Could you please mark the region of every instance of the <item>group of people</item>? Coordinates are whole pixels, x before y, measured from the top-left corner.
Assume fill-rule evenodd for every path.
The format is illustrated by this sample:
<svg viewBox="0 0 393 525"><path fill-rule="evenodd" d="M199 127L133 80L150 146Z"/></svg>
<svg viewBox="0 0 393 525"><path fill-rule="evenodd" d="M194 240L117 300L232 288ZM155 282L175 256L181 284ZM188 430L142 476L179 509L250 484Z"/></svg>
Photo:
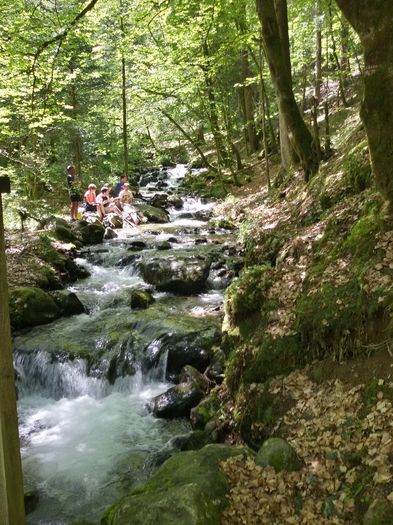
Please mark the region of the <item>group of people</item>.
<svg viewBox="0 0 393 525"><path fill-rule="evenodd" d="M95 184L91 183L83 196L83 204L86 212L90 212L97 213L101 219L110 213L115 213L126 218L130 222L137 224L138 220L135 211L132 207L133 199L133 194L131 190L126 176L121 176L119 181L114 187L109 183L105 184L97 196L97 188ZM71 206L71 222L77 219L78 208L81 201L81 185L79 180L76 175L76 171L74 165L67 166L67 180L69 191Z"/></svg>

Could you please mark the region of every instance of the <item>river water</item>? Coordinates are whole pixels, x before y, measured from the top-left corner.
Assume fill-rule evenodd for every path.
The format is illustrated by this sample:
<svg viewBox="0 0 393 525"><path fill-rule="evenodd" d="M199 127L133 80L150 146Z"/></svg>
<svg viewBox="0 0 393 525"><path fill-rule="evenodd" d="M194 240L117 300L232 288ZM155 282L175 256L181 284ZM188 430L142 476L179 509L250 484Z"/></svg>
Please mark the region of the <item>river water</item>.
<svg viewBox="0 0 393 525"><path fill-rule="evenodd" d="M177 236L170 252L201 249L194 239L204 237L219 244L227 234L209 231L206 222L194 218L196 212L205 212L212 206L197 199L185 199L183 209L171 209L171 223L163 225L146 224L135 229L128 227L118 231L119 238L91 248L77 261L88 269L91 276L70 286L84 304L88 313L58 320L48 325L37 327L15 338L15 365L18 375L20 429L25 490L38 489L40 497L38 508L27 517L27 524L64 525L79 517L98 522L106 508L125 492L148 477L147 460L174 436L190 431L187 420L162 420L154 417L145 409L148 401L171 386L166 377L165 352L153 370L145 371L140 357L146 348L153 345L163 332L175 329L184 317L202 319L207 316L218 316L223 297L222 291L210 289L198 295L187 297L176 297L167 293L154 293L156 301L147 311L132 311L126 301L126 289L147 287L133 264L119 267L119 261L129 253L130 241L139 238L148 244L147 253L157 254L156 243ZM111 385L98 366L91 368L85 359L68 357L104 351L108 348L131 347L131 331L133 353L132 374L117 378ZM184 165L168 171L167 188L175 190L186 171ZM141 189L145 198L156 191L154 184Z"/></svg>

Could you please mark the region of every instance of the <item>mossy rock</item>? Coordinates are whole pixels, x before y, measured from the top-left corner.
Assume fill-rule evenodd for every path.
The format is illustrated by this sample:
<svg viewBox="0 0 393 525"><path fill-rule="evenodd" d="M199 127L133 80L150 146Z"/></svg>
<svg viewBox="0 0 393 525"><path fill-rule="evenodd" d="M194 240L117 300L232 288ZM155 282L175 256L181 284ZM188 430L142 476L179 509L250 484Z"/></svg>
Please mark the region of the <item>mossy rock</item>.
<svg viewBox="0 0 393 525"><path fill-rule="evenodd" d="M135 289L131 289L129 295L130 305L132 309L144 309L148 308L152 304L153 304L155 300L153 296L150 292L143 290Z"/></svg>
<svg viewBox="0 0 393 525"><path fill-rule="evenodd" d="M212 394L201 401L196 407L192 408L190 416L192 427L195 429L204 429L207 423L212 419L217 417L219 413L221 406L220 402L216 395Z"/></svg>
<svg viewBox="0 0 393 525"><path fill-rule="evenodd" d="M252 315L260 311L265 300L266 293L270 285L270 266L264 265L259 266L254 266L244 269L241 273L238 279L233 282L228 288L226 292L225 303L225 312L226 318L225 322L230 326L236 325L247 319Z"/></svg>
<svg viewBox="0 0 393 525"><path fill-rule="evenodd" d="M362 524L365 525L391 525L393 522L393 505L386 499L378 499L372 503L364 516Z"/></svg>
<svg viewBox="0 0 393 525"><path fill-rule="evenodd" d="M89 245L98 244L102 243L105 232L104 225L96 223L97 224L90 224L82 225L79 230L81 235L82 241L84 244Z"/></svg>
<svg viewBox="0 0 393 525"><path fill-rule="evenodd" d="M55 291L50 294L53 299L58 307L61 311L62 315L67 316L78 315L86 312L84 306L75 293L69 292L65 290L61 290L59 291Z"/></svg>
<svg viewBox="0 0 393 525"><path fill-rule="evenodd" d="M102 521L102 525L157 525L219 525L222 512L227 504L226 496L229 491L229 484L219 466L221 462L231 457L247 453L245 449L240 449L224 445L208 445L197 451L189 451L181 452L173 456L164 463L145 485L136 489L122 499L107 511Z"/></svg>
<svg viewBox="0 0 393 525"><path fill-rule="evenodd" d="M259 450L255 460L258 465L262 467L272 466L277 472L283 471L297 471L302 468L302 464L293 448L283 438L270 438L265 441Z"/></svg>
<svg viewBox="0 0 393 525"><path fill-rule="evenodd" d="M61 311L51 296L39 288L20 287L10 290L9 297L10 315L11 325L16 329L44 324L48 323L60 317Z"/></svg>

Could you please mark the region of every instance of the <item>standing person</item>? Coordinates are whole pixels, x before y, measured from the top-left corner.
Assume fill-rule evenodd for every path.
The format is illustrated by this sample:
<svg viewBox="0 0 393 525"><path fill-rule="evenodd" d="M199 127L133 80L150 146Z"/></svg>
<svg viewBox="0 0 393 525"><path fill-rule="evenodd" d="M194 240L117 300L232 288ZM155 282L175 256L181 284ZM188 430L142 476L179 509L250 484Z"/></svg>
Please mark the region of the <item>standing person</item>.
<svg viewBox="0 0 393 525"><path fill-rule="evenodd" d="M126 176L122 175L121 174L119 182L116 185L113 191L113 195L115 198L118 197L121 191L124 184L127 183L128 179Z"/></svg>
<svg viewBox="0 0 393 525"><path fill-rule="evenodd" d="M71 217L71 221L75 221L77 219L78 207L79 203L81 199L80 188L80 182L76 174L75 168L72 164L67 167L67 181L70 199L71 206L70 207Z"/></svg>

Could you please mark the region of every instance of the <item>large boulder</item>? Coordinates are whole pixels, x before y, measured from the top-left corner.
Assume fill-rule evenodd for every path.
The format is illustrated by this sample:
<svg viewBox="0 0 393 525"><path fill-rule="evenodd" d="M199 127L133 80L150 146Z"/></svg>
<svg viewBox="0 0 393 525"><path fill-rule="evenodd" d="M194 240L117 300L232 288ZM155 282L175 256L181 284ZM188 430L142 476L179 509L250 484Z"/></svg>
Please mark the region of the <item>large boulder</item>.
<svg viewBox="0 0 393 525"><path fill-rule="evenodd" d="M22 287L10 289L9 296L10 318L12 328L17 329L34 326L51 322L61 316L61 309L57 306L55 301L49 294L38 288Z"/></svg>
<svg viewBox="0 0 393 525"><path fill-rule="evenodd" d="M219 525L221 515L227 504L226 497L229 491L229 485L226 477L220 469L220 463L231 457L247 453L246 450L225 445L208 445L197 451L190 451L180 452L169 459L160 467L145 485L134 490L109 509L102 520L103 525L172 525Z"/></svg>
<svg viewBox="0 0 393 525"><path fill-rule="evenodd" d="M87 245L90 245L102 243L105 232L105 229L102 223L97 222L95 223L89 223L85 221L78 221L78 225L75 227L80 234L82 239L82 242Z"/></svg>
<svg viewBox="0 0 393 525"><path fill-rule="evenodd" d="M61 311L62 316L68 316L77 315L86 312L85 308L75 293L70 292L66 290L58 290L50 293L56 304Z"/></svg>
<svg viewBox="0 0 393 525"><path fill-rule="evenodd" d="M176 256L158 257L142 260L138 265L144 279L147 283L155 285L158 291L165 291L183 295L199 293L204 290L208 276L211 262L209 257L204 257L186 256L182 257Z"/></svg>
<svg viewBox="0 0 393 525"><path fill-rule="evenodd" d="M168 223L170 219L167 211L161 208L156 207L140 202L135 202L134 205L139 215L145 218L148 222L159 223Z"/></svg>
<svg viewBox="0 0 393 525"><path fill-rule="evenodd" d="M288 471L295 471L300 470L302 466L301 462L292 446L287 443L283 438L274 438L274 437L266 440L262 445L259 450L255 460L258 465L262 467L271 466L278 472L283 470Z"/></svg>

